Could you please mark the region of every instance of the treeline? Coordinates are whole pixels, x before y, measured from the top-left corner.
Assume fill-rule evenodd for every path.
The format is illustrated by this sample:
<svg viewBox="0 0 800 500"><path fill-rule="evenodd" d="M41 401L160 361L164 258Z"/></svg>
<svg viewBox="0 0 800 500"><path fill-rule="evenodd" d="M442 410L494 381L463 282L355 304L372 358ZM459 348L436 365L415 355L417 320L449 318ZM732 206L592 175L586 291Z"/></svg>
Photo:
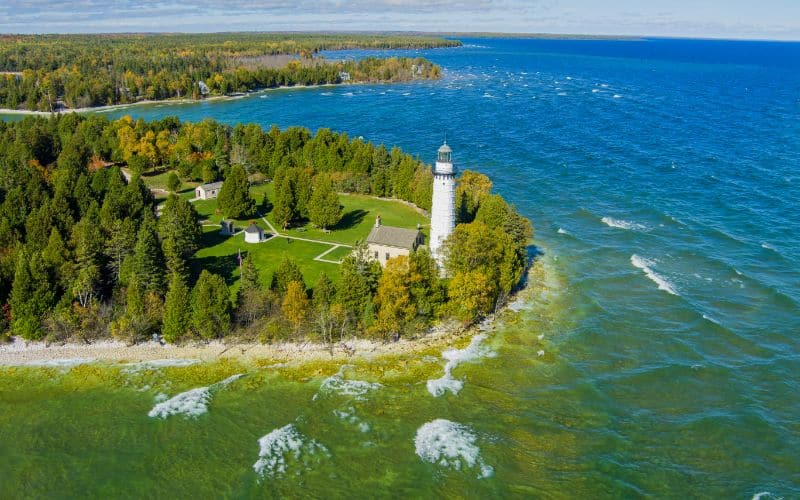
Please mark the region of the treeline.
<svg viewBox="0 0 800 500"><path fill-rule="evenodd" d="M370 35L194 34L168 35L0 35L0 108L55 111L60 100L69 108L76 108L136 102L143 99L157 100L176 97L199 98L207 93L218 95L281 86L341 83L344 71L353 82L380 81L402 81L440 77L440 68L422 58L369 58L359 61L328 62L313 55L318 51L354 48L424 48L459 45L459 42L432 37L405 37ZM298 56L287 63L280 55Z"/></svg>
<svg viewBox="0 0 800 500"><path fill-rule="evenodd" d="M96 338L110 336L135 342L159 335L169 343L191 338L214 338L229 334L265 341L292 338L308 338L330 341L354 335L385 339L415 334L436 320L453 316L467 324L492 311L518 283L526 265L526 248L532 232L530 224L500 197L491 193L491 182L483 175L465 171L458 184L460 224L446 245L445 280L425 249L391 261L384 270L361 246L343 261L338 284L323 276L314 285L305 283L296 263L286 259L267 281L245 254L238 293L232 297L228 286L233 278L194 268L192 258L201 244L197 213L186 199L171 195L155 217L155 201L140 177L144 168L142 138L155 136L156 166L175 164L190 178L198 172L224 179L223 188L231 206L251 210L255 200L247 199L245 171L282 179L275 189L278 196L290 191L297 201L308 185L305 209L313 212L318 201L332 194L332 178L342 186L382 195L407 194L427 166L396 149L391 151L323 129L313 136L301 128L264 131L252 124L230 128L209 120L192 125L173 118L149 122L70 114L0 124L0 331L30 339ZM133 174L127 182L118 166L127 164ZM303 213L294 203L298 218Z"/></svg>

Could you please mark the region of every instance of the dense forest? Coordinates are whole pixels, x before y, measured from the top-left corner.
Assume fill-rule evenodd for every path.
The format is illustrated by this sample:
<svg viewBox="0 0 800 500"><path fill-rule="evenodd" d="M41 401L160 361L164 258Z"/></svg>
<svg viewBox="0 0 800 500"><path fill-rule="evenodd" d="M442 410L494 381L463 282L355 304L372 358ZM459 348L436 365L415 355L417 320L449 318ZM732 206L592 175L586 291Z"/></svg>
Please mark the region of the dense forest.
<svg viewBox="0 0 800 500"><path fill-rule="evenodd" d="M15 123L0 122L0 332L28 339L95 339L109 336L135 342L158 336L167 342L233 336L264 341L305 338L330 342L355 335L383 339L417 334L435 321L451 317L468 324L493 311L520 281L527 262L527 246L532 235L531 224L491 190L492 184L486 176L465 170L457 185L459 225L445 244L444 278L426 249L390 261L383 270L360 246L343 261L337 283L323 275L316 283L305 283L296 263L286 258L267 280L247 256L242 260L240 286L232 297L229 285L233 276L220 276L192 265L193 256L202 242L197 213L189 200L172 194L156 213L156 202L140 176L148 170L175 167L184 179L222 180L232 199L247 209L260 200L246 200L246 179L258 176L275 181L275 195L292 199L293 216L302 217L318 189L347 191L400 198L430 208L431 168L406 153L322 129L313 134L304 128L262 130L258 125L225 126L211 120L186 124L172 117L150 122L68 114L48 118L30 117ZM131 173L127 182L120 167L127 166Z"/></svg>
<svg viewBox="0 0 800 500"><path fill-rule="evenodd" d="M318 51L345 49L428 48L460 45L457 41L421 36L359 35L326 35L231 33L227 34L157 34L71 35L0 35L0 108L53 111L61 107L78 108L174 98L200 98L206 95L220 95L281 86L339 83L348 78L350 82L393 81L439 78L439 67L422 58L368 58L358 61L328 61L317 55Z"/></svg>

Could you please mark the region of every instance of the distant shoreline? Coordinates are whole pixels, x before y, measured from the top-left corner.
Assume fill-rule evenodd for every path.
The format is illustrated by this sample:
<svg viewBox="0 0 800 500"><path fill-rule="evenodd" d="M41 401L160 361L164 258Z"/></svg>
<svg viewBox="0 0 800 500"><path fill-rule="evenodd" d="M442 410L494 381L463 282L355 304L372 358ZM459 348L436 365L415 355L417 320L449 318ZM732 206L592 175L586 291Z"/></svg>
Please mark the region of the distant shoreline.
<svg viewBox="0 0 800 500"><path fill-rule="evenodd" d="M78 113L105 112L137 106L152 104L163 104L174 105L233 100L239 99L257 94L280 90L299 89L308 89L347 86L353 86L369 84L393 83L395 82L349 82L347 83L330 83L315 85L298 85L271 87L247 92L240 95L231 95L213 96L201 99L179 98L172 98L160 100L144 100L131 103L116 104L92 107L74 108L70 108L52 112L48 111L28 110L14 110L6 108L0 108L0 116L5 115L22 115L45 116L60 114Z"/></svg>

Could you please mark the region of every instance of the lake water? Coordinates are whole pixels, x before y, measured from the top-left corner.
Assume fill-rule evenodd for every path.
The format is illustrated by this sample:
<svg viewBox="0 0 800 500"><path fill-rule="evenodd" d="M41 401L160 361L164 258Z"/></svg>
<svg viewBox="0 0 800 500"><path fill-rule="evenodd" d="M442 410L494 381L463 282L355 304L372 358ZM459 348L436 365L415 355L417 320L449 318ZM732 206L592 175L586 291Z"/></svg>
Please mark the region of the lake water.
<svg viewBox="0 0 800 500"><path fill-rule="evenodd" d="M446 134L457 166L490 174L496 189L534 221L542 266L534 297L516 314L487 331L488 338L459 355L450 354L452 379L463 381L461 391L433 397L425 381L442 376L446 361L437 351L415 358L360 363L341 372L362 384L327 378L340 367L324 363L301 372L278 367L250 370L232 364L129 370L92 366L6 370L0 380L0 487L6 497L26 493L42 496L288 496L677 497L792 498L800 494L800 44L679 40L575 41L471 39L462 48L391 52L423 55L444 66L442 81L392 85L366 85L269 91L234 100L192 104L139 106L107 113L152 119L174 114L183 119L326 127L402 148L430 162ZM247 376L185 397L184 408L197 410L198 416L148 417L159 400L221 381L244 370Z"/></svg>

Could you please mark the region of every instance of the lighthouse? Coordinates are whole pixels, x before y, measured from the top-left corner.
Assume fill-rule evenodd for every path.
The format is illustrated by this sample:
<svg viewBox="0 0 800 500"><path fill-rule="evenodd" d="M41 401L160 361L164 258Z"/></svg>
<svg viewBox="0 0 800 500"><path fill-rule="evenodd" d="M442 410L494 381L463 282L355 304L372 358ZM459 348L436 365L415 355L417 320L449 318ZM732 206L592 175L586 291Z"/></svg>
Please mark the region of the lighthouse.
<svg viewBox="0 0 800 500"><path fill-rule="evenodd" d="M443 261L441 246L453 230L456 222L455 213L455 176L456 172L452 162L452 150L445 141L438 151L437 161L433 170L433 190L431 214L430 249L433 256L441 268Z"/></svg>

